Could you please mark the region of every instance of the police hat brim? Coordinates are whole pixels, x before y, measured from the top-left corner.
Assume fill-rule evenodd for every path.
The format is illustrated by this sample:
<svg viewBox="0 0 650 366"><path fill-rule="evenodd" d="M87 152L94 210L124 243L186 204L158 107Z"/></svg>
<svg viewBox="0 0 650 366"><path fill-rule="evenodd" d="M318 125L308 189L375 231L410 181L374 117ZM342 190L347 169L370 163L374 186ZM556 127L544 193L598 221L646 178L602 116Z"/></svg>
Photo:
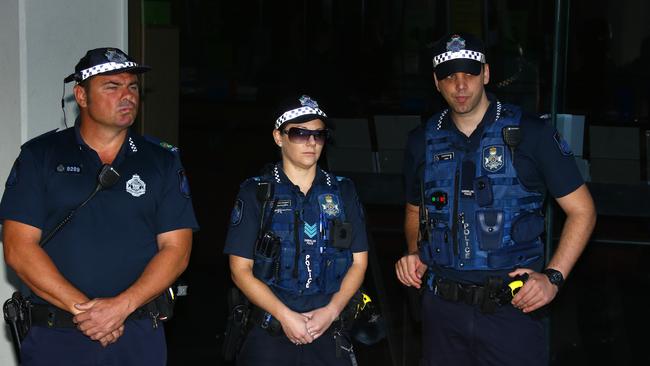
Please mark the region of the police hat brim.
<svg viewBox="0 0 650 366"><path fill-rule="evenodd" d="M437 66L434 71L438 81L454 73L460 72L475 75L479 75L481 72L483 64L481 62L469 59L456 59L444 62Z"/></svg>
<svg viewBox="0 0 650 366"><path fill-rule="evenodd" d="M140 65L133 67L129 67L108 71L91 76L85 79L85 81L95 76L102 75L112 75L122 73L141 74L150 71L152 68L146 65ZM80 74L74 73L69 75L64 79L64 83L69 83L67 82L75 81L79 84L82 80Z"/></svg>
<svg viewBox="0 0 650 366"><path fill-rule="evenodd" d="M299 124L308 122L314 120L318 119L322 121L326 125L324 126L328 128L332 128L332 127L327 118L323 116L316 114L305 114L290 120L288 120L283 123L278 127L278 131L284 129L287 124Z"/></svg>
<svg viewBox="0 0 650 366"><path fill-rule="evenodd" d="M123 73L125 72L133 74L139 74L147 72L151 70L151 67L146 65L138 65L138 66L119 69L106 72L97 75L107 75Z"/></svg>

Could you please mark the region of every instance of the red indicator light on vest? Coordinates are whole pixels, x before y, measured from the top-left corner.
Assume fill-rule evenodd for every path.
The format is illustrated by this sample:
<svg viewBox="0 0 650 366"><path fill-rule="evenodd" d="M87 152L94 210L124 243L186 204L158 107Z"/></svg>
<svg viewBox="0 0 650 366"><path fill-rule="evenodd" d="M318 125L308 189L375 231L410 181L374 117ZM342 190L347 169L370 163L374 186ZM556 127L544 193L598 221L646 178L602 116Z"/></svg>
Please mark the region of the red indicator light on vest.
<svg viewBox="0 0 650 366"><path fill-rule="evenodd" d="M435 206L435 208L439 210L446 205L447 205L447 193L443 191L434 191L430 198L431 203Z"/></svg>

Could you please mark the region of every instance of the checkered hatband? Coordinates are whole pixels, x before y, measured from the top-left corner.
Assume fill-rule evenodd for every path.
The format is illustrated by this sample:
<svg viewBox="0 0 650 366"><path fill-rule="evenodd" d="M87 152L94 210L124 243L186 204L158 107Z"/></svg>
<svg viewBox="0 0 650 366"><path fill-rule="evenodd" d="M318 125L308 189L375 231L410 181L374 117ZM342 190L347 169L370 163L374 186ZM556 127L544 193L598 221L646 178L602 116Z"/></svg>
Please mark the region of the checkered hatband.
<svg viewBox="0 0 650 366"><path fill-rule="evenodd" d="M433 66L434 68L443 63L450 60L459 59L468 59L484 63L486 62L486 56L482 53L477 51L473 51L464 49L456 52L450 51L443 53L438 55L433 58Z"/></svg>
<svg viewBox="0 0 650 366"><path fill-rule="evenodd" d="M124 62L110 62L99 64L87 69L81 70L81 81L82 81L92 76L102 73L110 71L139 66L135 62L127 61Z"/></svg>
<svg viewBox="0 0 650 366"><path fill-rule="evenodd" d="M284 112L275 122L275 128L277 129L284 123L304 115L318 115L324 117L328 117L321 109L307 106L301 107Z"/></svg>

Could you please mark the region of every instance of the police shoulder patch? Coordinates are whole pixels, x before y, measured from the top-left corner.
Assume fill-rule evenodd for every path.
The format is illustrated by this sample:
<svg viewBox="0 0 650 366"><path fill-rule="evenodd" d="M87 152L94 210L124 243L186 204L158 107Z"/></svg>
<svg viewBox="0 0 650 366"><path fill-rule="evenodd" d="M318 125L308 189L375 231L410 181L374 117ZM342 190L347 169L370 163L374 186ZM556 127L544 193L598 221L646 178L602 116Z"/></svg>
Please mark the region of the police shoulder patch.
<svg viewBox="0 0 650 366"><path fill-rule="evenodd" d="M19 159L17 158L14 163L8 177L6 182L5 187L8 188L15 186L18 182L18 171L20 163Z"/></svg>
<svg viewBox="0 0 650 366"><path fill-rule="evenodd" d="M243 214L244 204L242 200L240 199L235 200L235 204L231 213L230 222L231 226L236 226L240 224Z"/></svg>
<svg viewBox="0 0 650 366"><path fill-rule="evenodd" d="M567 156L571 156L574 154L573 153L569 144L568 143L561 135L558 131L556 131L553 136L556 143L562 155Z"/></svg>
<svg viewBox="0 0 650 366"><path fill-rule="evenodd" d="M180 169L178 172L179 182L179 190L184 197L189 198L191 197L191 193L190 189L189 182L185 173L184 169Z"/></svg>

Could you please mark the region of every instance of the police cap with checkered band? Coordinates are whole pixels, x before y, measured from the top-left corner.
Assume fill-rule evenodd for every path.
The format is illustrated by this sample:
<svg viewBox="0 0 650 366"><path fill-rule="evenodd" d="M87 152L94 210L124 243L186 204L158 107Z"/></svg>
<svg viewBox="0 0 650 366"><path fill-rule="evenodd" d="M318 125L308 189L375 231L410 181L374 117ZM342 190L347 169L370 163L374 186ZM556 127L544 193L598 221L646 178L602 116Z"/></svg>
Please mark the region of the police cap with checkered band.
<svg viewBox="0 0 650 366"><path fill-rule="evenodd" d="M274 129L281 129L281 127L288 123L304 123L313 120L320 119L328 126L327 116L316 101L309 96L304 94L299 97L292 97L286 100L282 103L276 113L276 119L274 125Z"/></svg>
<svg viewBox="0 0 650 366"><path fill-rule="evenodd" d="M136 74L143 73L152 69L148 66L144 65L138 65L133 58L129 56L118 48L97 48L88 51L79 61L75 67L75 72L64 79L64 83L75 81L79 83L93 76L103 74L113 74L125 72Z"/></svg>
<svg viewBox="0 0 650 366"><path fill-rule="evenodd" d="M439 40L433 47L433 64L434 72L438 80L442 79L453 73L460 72L476 75L481 73L482 65L486 63L485 48L483 42L479 39L470 34L464 33L453 33L447 35Z"/></svg>

